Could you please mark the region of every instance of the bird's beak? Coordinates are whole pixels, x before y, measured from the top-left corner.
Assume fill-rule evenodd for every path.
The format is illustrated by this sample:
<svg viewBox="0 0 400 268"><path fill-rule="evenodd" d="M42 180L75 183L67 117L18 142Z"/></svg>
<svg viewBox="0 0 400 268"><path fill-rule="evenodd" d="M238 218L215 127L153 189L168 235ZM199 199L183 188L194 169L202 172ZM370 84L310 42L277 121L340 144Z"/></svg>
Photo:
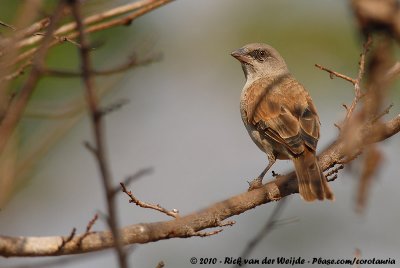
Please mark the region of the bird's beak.
<svg viewBox="0 0 400 268"><path fill-rule="evenodd" d="M231 57L232 56L238 60L243 63L250 63L247 54L248 53L247 49L243 48L239 48L231 53Z"/></svg>

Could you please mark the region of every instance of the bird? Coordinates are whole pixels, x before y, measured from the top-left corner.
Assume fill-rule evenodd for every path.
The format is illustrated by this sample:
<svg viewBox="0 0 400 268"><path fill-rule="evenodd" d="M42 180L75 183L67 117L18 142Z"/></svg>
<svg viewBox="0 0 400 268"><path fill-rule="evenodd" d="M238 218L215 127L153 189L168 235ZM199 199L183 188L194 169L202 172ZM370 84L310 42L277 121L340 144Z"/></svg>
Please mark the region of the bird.
<svg viewBox="0 0 400 268"><path fill-rule="evenodd" d="M249 186L257 188L262 185L262 179L277 159L282 160L293 160L298 182L299 193L303 200L311 202L317 200L334 200L334 195L317 161L316 152L317 145L320 135L320 122L316 108L307 90L290 73L285 61L278 51L269 45L261 43L250 43L232 52L231 55L240 62L246 79L240 98L240 109L242 120L252 140L267 155L268 164L258 177Z"/></svg>

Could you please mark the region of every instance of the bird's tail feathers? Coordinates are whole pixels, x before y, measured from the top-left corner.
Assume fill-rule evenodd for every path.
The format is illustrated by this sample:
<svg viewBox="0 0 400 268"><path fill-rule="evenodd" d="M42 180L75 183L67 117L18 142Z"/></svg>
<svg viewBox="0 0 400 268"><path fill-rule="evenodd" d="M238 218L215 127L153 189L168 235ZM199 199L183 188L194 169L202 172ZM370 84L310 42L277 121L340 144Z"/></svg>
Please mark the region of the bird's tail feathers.
<svg viewBox="0 0 400 268"><path fill-rule="evenodd" d="M334 200L334 195L321 170L319 166L316 158L315 153L306 148L303 154L298 157L293 159L294 164L298 180L299 192L302 198L306 201L322 200L326 199L330 200Z"/></svg>

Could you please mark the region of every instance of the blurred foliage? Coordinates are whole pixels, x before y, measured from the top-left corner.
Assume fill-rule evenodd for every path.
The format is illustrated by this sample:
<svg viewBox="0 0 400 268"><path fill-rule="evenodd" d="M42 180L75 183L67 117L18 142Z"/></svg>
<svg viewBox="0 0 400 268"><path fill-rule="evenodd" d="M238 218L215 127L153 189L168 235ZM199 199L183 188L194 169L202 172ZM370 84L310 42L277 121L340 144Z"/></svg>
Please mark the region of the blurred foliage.
<svg viewBox="0 0 400 268"><path fill-rule="evenodd" d="M38 162L54 144L56 144L65 133L72 128L85 113L84 95L79 77L73 78L61 78L45 76L40 81L33 94L23 117L14 135L12 146L6 156L8 167L13 167L12 173L9 168L4 172L8 174L0 182L3 188L0 192L0 206L4 198L12 193L11 189L21 184L31 173ZM93 49L92 56L94 68L99 70L112 67L122 62L126 62L126 55L131 53L131 38L134 34L126 34L126 27L118 27L92 34L90 38ZM46 67L60 70L81 70L77 46L69 42L65 42L50 49L49 53L46 58ZM13 25L20 11L22 1L6 0L1 0L0 19L8 24ZM93 1L85 1L83 13L88 15L105 10L120 3L120 1L112 1L97 0ZM109 77L100 77L96 79L100 96L117 89L114 85L121 79L122 73ZM42 9L38 11L38 20L51 15L57 1L43 1ZM29 67L26 72L11 83L10 88L11 92L18 92L29 74ZM1 36L6 37L11 30L0 28ZM135 26L131 25L130 33L135 32ZM67 15L63 22L72 21ZM8 162L14 158L12 165Z"/></svg>

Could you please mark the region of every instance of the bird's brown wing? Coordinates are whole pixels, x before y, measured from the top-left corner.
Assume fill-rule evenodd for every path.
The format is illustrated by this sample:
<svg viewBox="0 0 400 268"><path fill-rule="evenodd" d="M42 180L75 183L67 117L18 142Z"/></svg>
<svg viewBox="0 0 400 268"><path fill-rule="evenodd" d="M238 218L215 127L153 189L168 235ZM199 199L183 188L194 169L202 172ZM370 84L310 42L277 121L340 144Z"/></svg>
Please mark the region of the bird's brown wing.
<svg viewBox="0 0 400 268"><path fill-rule="evenodd" d="M285 147L290 152L294 155L300 155L304 150L304 143L314 151L315 151L319 136L319 123L315 108L310 98L304 88L291 77L287 77L278 82L262 79L254 83L249 91L248 106L248 117L249 123L253 124L261 132Z"/></svg>
<svg viewBox="0 0 400 268"><path fill-rule="evenodd" d="M320 133L319 134L320 125L319 118L315 107L311 99L307 93L307 106L303 110L301 115L299 119L301 130L301 135L302 139L307 146L315 152L317 145Z"/></svg>

